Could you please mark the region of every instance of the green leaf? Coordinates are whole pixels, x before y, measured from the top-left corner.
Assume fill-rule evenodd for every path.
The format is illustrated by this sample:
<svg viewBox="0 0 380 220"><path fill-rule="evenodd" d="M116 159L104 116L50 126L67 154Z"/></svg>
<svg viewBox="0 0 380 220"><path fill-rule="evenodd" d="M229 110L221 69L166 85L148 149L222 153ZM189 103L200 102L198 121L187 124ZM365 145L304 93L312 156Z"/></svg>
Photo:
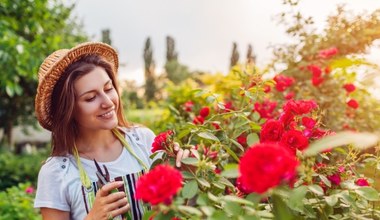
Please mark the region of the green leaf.
<svg viewBox="0 0 380 220"><path fill-rule="evenodd" d="M215 101L215 97L213 96L209 96L206 98L206 102L209 103L213 103Z"/></svg>
<svg viewBox="0 0 380 220"><path fill-rule="evenodd" d="M258 204L261 200L262 196L260 194L254 193L249 193L251 194L247 195L246 199L254 203L254 204Z"/></svg>
<svg viewBox="0 0 380 220"><path fill-rule="evenodd" d="M227 146L223 144L221 144L221 145L234 160L235 158L235 161L239 162L240 160L236 154Z"/></svg>
<svg viewBox="0 0 380 220"><path fill-rule="evenodd" d="M233 139L228 139L236 146L243 152L244 152L244 149L242 145Z"/></svg>
<svg viewBox="0 0 380 220"><path fill-rule="evenodd" d="M352 132L348 131L343 131L345 132L340 132L334 135L327 136L312 143L304 152L304 156L313 156L328 149L334 148L340 146L352 144L356 147L360 149L364 149L375 145L379 140L378 136L374 134L365 132L359 133Z"/></svg>
<svg viewBox="0 0 380 220"><path fill-rule="evenodd" d="M213 212L213 214L206 220L231 220L224 211L220 210L217 210Z"/></svg>
<svg viewBox="0 0 380 220"><path fill-rule="evenodd" d="M215 141L219 142L219 140L216 136L209 132L201 132L197 134L198 136L203 138L206 139Z"/></svg>
<svg viewBox="0 0 380 220"><path fill-rule="evenodd" d="M324 183L329 187L331 187L331 182L323 175L318 175L319 177L322 181Z"/></svg>
<svg viewBox="0 0 380 220"><path fill-rule="evenodd" d="M190 215L202 216L202 212L200 211L196 208L189 206L185 206L181 205L179 206L178 207L179 211L184 212Z"/></svg>
<svg viewBox="0 0 380 220"><path fill-rule="evenodd" d="M184 186L182 190L182 194L184 198L188 199L192 198L197 194L198 190L198 185L196 180L192 180L192 181L187 182Z"/></svg>
<svg viewBox="0 0 380 220"><path fill-rule="evenodd" d="M303 199L305 198L307 191L307 186L301 186L299 187L294 189L290 194L289 200L288 201L288 205L291 209L300 211L303 209L304 203Z"/></svg>
<svg viewBox="0 0 380 220"><path fill-rule="evenodd" d="M143 220L149 220L150 218L155 212L154 210L150 210L150 211L145 212L143 218Z"/></svg>
<svg viewBox="0 0 380 220"><path fill-rule="evenodd" d="M13 97L14 95L14 89L9 86L7 86L5 87L6 91L6 92L9 97Z"/></svg>
<svg viewBox="0 0 380 220"><path fill-rule="evenodd" d="M209 182L203 178L197 178L197 181L203 186L209 188L211 186Z"/></svg>
<svg viewBox="0 0 380 220"><path fill-rule="evenodd" d="M190 133L190 129L182 129L180 133L177 134L177 138L180 139L181 139Z"/></svg>
<svg viewBox="0 0 380 220"><path fill-rule="evenodd" d="M288 208L286 204L279 195L274 194L271 198L273 202L273 209L275 220L282 220L286 219L287 220L291 220L295 219L293 214L292 213Z"/></svg>
<svg viewBox="0 0 380 220"><path fill-rule="evenodd" d="M180 112L172 105L167 106L169 107L169 109L177 115L180 115Z"/></svg>
<svg viewBox="0 0 380 220"><path fill-rule="evenodd" d="M239 176L238 165L239 164L231 164L231 163L226 165L225 164L224 169L221 174L223 177L232 178L237 178Z"/></svg>
<svg viewBox="0 0 380 220"><path fill-rule="evenodd" d="M187 171L183 171L181 172L184 179L194 179L195 177L193 174Z"/></svg>
<svg viewBox="0 0 380 220"><path fill-rule="evenodd" d="M215 210L216 209L211 206L201 206L200 208L202 211L204 213L208 216L212 215Z"/></svg>
<svg viewBox="0 0 380 220"><path fill-rule="evenodd" d="M248 200L235 196L229 195L227 195L221 198L225 201L228 201L237 203L247 205L253 206L254 204L254 203Z"/></svg>
<svg viewBox="0 0 380 220"><path fill-rule="evenodd" d="M226 202L223 208L225 212L229 214L230 215L235 216L239 216L242 212L243 211L240 205L234 202Z"/></svg>
<svg viewBox="0 0 380 220"><path fill-rule="evenodd" d="M198 159L193 157L187 157L189 158L185 158L181 159L181 162L185 164L190 165L197 166L198 162Z"/></svg>
<svg viewBox="0 0 380 220"><path fill-rule="evenodd" d="M326 196L325 199L326 203L330 206L333 207L338 201L338 196L336 195L332 195L330 196Z"/></svg>
<svg viewBox="0 0 380 220"><path fill-rule="evenodd" d="M370 201L379 201L380 199L379 194L376 190L371 187L367 187L361 187L355 190L356 193L366 199Z"/></svg>
<svg viewBox="0 0 380 220"><path fill-rule="evenodd" d="M324 192L322 188L318 185L309 185L308 187L310 191L318 195L323 196L324 194Z"/></svg>
<svg viewBox="0 0 380 220"><path fill-rule="evenodd" d="M222 176L219 180L219 182L227 186L231 187L235 187L229 180L223 177Z"/></svg>
<svg viewBox="0 0 380 220"><path fill-rule="evenodd" d="M208 198L208 195L203 193L199 195L196 200L196 203L201 206L205 206L209 204L210 202Z"/></svg>
<svg viewBox="0 0 380 220"><path fill-rule="evenodd" d="M257 143L259 141L259 137L258 134L254 133L250 133L247 137L247 142L248 146L252 146L252 145Z"/></svg>

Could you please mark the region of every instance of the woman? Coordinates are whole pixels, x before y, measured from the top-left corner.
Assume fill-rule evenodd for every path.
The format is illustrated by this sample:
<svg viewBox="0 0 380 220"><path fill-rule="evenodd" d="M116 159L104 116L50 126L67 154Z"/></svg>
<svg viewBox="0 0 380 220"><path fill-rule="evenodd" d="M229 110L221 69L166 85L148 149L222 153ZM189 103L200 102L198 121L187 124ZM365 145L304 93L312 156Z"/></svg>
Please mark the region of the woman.
<svg viewBox="0 0 380 220"><path fill-rule="evenodd" d="M36 115L39 122L44 128L52 132L52 155L41 168L38 179L35 207L40 208L43 219L65 220L70 219L141 219L146 208L138 201L134 199L135 184L139 176L146 172L152 162L150 158L151 146L155 136L149 128L132 126L124 119L116 77L118 65L118 57L116 51L107 44L94 42L87 42L70 49L58 50L46 58L39 70L39 82L35 101ZM188 152L179 150L177 156L177 165L181 158L187 156Z"/></svg>

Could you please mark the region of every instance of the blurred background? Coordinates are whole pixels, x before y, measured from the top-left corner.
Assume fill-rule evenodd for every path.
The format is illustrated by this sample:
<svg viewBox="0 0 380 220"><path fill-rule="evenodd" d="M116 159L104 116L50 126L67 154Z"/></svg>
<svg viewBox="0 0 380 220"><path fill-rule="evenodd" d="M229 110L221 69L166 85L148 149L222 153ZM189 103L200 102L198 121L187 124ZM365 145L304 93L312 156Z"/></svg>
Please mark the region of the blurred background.
<svg viewBox="0 0 380 220"><path fill-rule="evenodd" d="M41 163L49 155L50 143L50 133L39 127L34 114L34 99L37 86L37 74L39 66L45 57L57 49L68 48L85 41L102 41L116 48L120 57L119 79L122 86L122 97L128 120L148 126L157 133L167 129L168 123L174 121L172 109L180 109L193 95L192 90L199 88L208 89L228 96L229 89L237 85L230 73L247 66L253 66L271 86L273 93L270 97L283 103L285 96L297 99L316 99L322 110L321 123L335 131L345 130L378 131L380 124L380 76L379 71L380 1L370 0L322 0L318 1L276 0L261 1L249 0L187 0L179 1L171 0L141 1L123 0L80 0L76 1L50 0L0 0L0 209L0 219L40 219L32 207L34 188ZM281 75L295 78L295 83L284 93L275 89L275 75ZM343 87L348 84L354 85L355 91L346 92ZM350 100L354 100L359 106L347 104ZM321 61L321 50L326 57Z"/></svg>

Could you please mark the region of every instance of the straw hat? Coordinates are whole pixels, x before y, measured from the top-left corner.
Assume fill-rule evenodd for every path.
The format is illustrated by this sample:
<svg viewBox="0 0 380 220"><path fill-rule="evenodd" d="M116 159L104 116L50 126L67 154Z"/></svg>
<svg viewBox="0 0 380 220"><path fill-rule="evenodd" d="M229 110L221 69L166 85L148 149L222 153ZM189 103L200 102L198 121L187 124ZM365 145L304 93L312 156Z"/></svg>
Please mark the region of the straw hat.
<svg viewBox="0 0 380 220"><path fill-rule="evenodd" d="M38 82L39 80L35 102L35 110L37 118L42 127L51 131L52 122L51 109L51 98L54 87L59 79L62 75L67 67L82 57L89 55L99 55L109 62L113 67L114 73L116 73L118 68L118 56L115 50L107 44L99 42L87 42L78 45L70 49L63 49L55 51L44 60L39 69L38 76Z"/></svg>

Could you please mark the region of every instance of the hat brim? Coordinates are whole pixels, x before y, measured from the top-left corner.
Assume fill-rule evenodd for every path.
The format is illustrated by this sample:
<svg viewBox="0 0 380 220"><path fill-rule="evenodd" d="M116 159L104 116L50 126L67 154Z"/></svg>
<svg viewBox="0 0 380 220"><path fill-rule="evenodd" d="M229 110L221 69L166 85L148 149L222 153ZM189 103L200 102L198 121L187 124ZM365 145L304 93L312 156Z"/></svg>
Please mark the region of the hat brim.
<svg viewBox="0 0 380 220"><path fill-rule="evenodd" d="M61 54L52 54L47 58L45 60L41 66L39 72L39 76L40 80L38 85L37 92L35 100L35 109L37 118L43 128L52 131L51 104L52 94L54 87L59 79L62 75L67 67L81 58L88 55L98 55L108 61L112 66L113 70L116 75L118 67L118 56L116 51L112 47L107 44L99 42L88 42L77 45L71 49L64 49L56 52ZM47 60L51 56L55 56L56 59L52 65L47 68L43 64L50 61Z"/></svg>

